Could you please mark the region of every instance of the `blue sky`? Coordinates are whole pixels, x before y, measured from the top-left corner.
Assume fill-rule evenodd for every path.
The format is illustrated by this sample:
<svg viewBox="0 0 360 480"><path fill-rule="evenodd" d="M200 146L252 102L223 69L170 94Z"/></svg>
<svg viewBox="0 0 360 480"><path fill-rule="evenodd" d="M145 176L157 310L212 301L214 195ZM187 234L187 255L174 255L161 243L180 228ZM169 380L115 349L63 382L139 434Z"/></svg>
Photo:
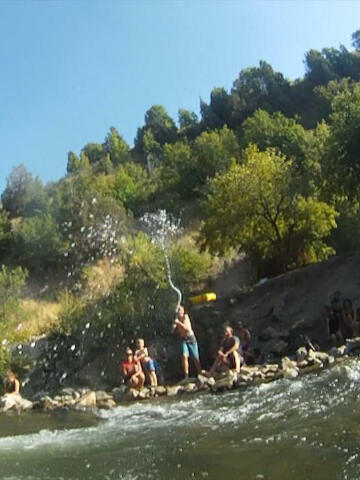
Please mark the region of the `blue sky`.
<svg viewBox="0 0 360 480"><path fill-rule="evenodd" d="M58 180L65 173L68 150L78 152L87 142L102 142L110 126L115 126L131 145L137 128L142 125L145 111L153 104L162 104L175 119L179 108L185 108L199 112L199 97L207 100L213 86L223 86L228 90L242 68L255 65L263 58L291 79L303 76L303 54L311 48L351 46L351 34L360 27L360 1L242 0L183 0L142 1L88 0L41 1L0 0L0 141L0 192L5 186L7 176L13 167L21 163L44 181Z"/></svg>

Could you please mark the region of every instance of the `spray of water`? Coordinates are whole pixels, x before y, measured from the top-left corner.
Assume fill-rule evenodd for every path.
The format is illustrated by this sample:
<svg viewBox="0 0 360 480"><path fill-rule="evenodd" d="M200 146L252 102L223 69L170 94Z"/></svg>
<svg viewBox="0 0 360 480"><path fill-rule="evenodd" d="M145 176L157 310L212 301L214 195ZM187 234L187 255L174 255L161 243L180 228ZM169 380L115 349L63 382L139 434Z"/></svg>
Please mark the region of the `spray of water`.
<svg viewBox="0 0 360 480"><path fill-rule="evenodd" d="M163 251L165 260L168 281L170 286L177 294L177 303L176 310L178 310L182 300L182 292L173 282L171 268L167 249L170 238L174 236L180 232L180 219L175 219L166 212L166 210L159 210L154 213L147 213L142 216L140 220L146 231L150 234L153 241L160 245Z"/></svg>

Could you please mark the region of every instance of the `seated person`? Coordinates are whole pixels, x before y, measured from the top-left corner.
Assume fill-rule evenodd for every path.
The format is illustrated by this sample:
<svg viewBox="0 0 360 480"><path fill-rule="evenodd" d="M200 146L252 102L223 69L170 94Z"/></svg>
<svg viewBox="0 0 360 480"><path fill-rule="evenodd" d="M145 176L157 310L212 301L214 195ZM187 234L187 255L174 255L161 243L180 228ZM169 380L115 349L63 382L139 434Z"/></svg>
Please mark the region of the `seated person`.
<svg viewBox="0 0 360 480"><path fill-rule="evenodd" d="M249 330L245 327L241 321L237 323L237 324L234 330L235 335L239 338L240 342L240 353L244 360L244 364L250 364L252 360L254 351L252 351L250 341L251 343L251 335Z"/></svg>
<svg viewBox="0 0 360 480"><path fill-rule="evenodd" d="M260 363L261 357L261 352L258 348L254 348L254 349L251 348L244 352L245 365L254 365Z"/></svg>
<svg viewBox="0 0 360 480"><path fill-rule="evenodd" d="M13 372L9 371L6 375L4 379L4 383L5 393L7 395L19 395L20 385L19 381L16 377Z"/></svg>
<svg viewBox="0 0 360 480"><path fill-rule="evenodd" d="M326 322L327 332L328 339L335 345L343 341L343 335L341 330L342 316L341 311L335 309L331 307L326 306L325 309Z"/></svg>
<svg viewBox="0 0 360 480"><path fill-rule="evenodd" d="M341 327L342 333L344 338L351 338L359 335L359 326L357 320L357 313L355 308L354 308L350 299L345 299L343 302L342 319L342 323Z"/></svg>
<svg viewBox="0 0 360 480"><path fill-rule="evenodd" d="M133 351L130 347L126 347L126 361L121 363L121 369L123 376L125 380L132 388L136 388L140 390L144 385L145 380L145 376L142 370L140 362L136 361L133 355Z"/></svg>
<svg viewBox="0 0 360 480"><path fill-rule="evenodd" d="M149 378L151 387L156 387L158 382L157 383L157 378L154 360L149 356L147 347L145 345L144 339L140 338L136 341L137 349L135 352L135 361L140 362L144 372Z"/></svg>
<svg viewBox="0 0 360 480"><path fill-rule="evenodd" d="M237 337L233 335L233 330L230 326L226 326L224 330L224 337L221 343L220 349L213 365L208 373L209 376L213 376L216 370L224 366L228 369L232 370L238 373L240 372L240 364L241 358L239 352L240 345L240 341Z"/></svg>

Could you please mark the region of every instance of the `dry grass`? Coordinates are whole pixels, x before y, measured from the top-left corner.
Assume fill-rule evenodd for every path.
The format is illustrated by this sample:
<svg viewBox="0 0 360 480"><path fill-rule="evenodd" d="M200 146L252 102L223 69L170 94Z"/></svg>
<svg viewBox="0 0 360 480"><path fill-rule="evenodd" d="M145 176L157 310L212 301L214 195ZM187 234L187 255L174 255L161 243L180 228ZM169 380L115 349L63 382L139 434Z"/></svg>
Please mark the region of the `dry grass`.
<svg viewBox="0 0 360 480"><path fill-rule="evenodd" d="M56 302L52 302L32 299L23 299L20 306L23 316L23 320L19 322L15 328L16 336L17 337L22 340L27 340L47 332L56 324L60 310L60 304Z"/></svg>

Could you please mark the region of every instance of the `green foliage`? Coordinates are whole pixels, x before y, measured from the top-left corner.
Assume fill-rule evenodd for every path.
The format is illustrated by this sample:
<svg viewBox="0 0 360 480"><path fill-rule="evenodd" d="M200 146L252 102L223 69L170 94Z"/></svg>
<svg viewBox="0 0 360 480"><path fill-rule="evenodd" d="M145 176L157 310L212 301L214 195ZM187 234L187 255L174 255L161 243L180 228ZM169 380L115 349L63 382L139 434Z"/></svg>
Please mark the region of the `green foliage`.
<svg viewBox="0 0 360 480"><path fill-rule="evenodd" d="M19 299L27 277L27 271L19 267L11 269L2 264L0 271L0 324L3 326L16 311L19 305Z"/></svg>
<svg viewBox="0 0 360 480"><path fill-rule="evenodd" d="M135 139L135 146L140 152L145 152L144 134L147 132L151 133L154 142L155 142L161 146L167 143L172 143L176 141L177 137L177 130L175 122L168 114L163 106L159 105L153 105L145 114L145 125L138 129L137 135Z"/></svg>
<svg viewBox="0 0 360 480"><path fill-rule="evenodd" d="M207 179L213 177L218 173L223 172L229 169L231 165L235 163L239 157L239 146L233 131L224 126L221 130L203 133L194 141L193 152L196 169L196 175L200 185L206 182Z"/></svg>
<svg viewBox="0 0 360 480"><path fill-rule="evenodd" d="M18 263L25 266L30 269L40 271L56 264L60 256L62 244L59 228L54 218L49 214L43 214L25 219L14 229L14 254Z"/></svg>
<svg viewBox="0 0 360 480"><path fill-rule="evenodd" d="M8 214L3 208L0 208L0 260L8 253L10 249L12 236L11 231L11 225L9 221Z"/></svg>
<svg viewBox="0 0 360 480"><path fill-rule="evenodd" d="M112 165L117 166L125 163L130 160L130 150L129 146L123 138L115 127L111 127L110 130L105 139L104 148L105 152L109 154Z"/></svg>
<svg viewBox="0 0 360 480"><path fill-rule="evenodd" d="M38 177L34 178L27 170L24 165L19 165L13 169L8 178L6 187L1 197L3 208L9 213L10 217L25 216L30 216L35 215L40 212L46 212L49 208L49 200L44 187L41 181Z"/></svg>
<svg viewBox="0 0 360 480"><path fill-rule="evenodd" d="M334 208L314 198L304 197L293 190L295 173L292 163L272 150L261 152L251 145L246 151L244 164L235 167L225 174L217 176L211 183L207 203L207 218L202 228L203 247L209 247L212 252L224 253L232 248L238 248L248 254L260 274L273 275L287 270L297 265L324 259L334 251L323 241L336 226L335 219L336 213Z"/></svg>
<svg viewBox="0 0 360 480"><path fill-rule="evenodd" d="M117 169L114 175L114 197L118 200L128 209L134 212L141 205L145 204L154 191L157 186L151 180L146 170L142 166L132 162L128 162Z"/></svg>

